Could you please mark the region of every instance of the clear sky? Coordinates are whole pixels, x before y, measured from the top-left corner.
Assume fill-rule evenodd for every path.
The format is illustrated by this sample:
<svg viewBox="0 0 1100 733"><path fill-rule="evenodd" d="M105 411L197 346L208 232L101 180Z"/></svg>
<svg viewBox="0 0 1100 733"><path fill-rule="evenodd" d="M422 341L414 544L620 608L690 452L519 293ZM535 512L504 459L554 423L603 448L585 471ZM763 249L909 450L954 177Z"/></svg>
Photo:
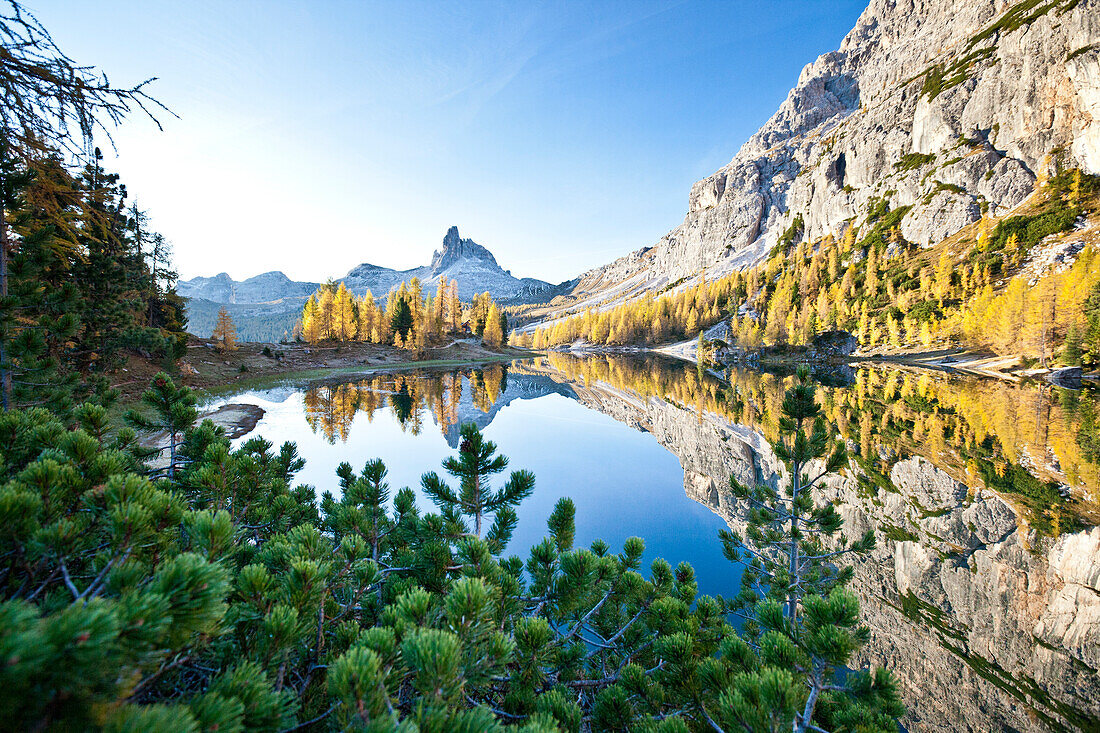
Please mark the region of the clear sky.
<svg viewBox="0 0 1100 733"><path fill-rule="evenodd" d="M100 66L117 85L160 77L151 90L181 118L165 122L165 132L136 117L115 134L118 155L104 146L108 166L119 170L137 202L175 247L175 265L184 278L226 271L238 279L278 268L299 281L339 276L362 261L401 269L425 264L450 224L491 250L513 274L558 282L654 241L683 220L691 183L723 166L784 99L805 64L837 46L865 6L865 0L550 2L486 2L206 0L25 0L64 50L78 62Z"/></svg>

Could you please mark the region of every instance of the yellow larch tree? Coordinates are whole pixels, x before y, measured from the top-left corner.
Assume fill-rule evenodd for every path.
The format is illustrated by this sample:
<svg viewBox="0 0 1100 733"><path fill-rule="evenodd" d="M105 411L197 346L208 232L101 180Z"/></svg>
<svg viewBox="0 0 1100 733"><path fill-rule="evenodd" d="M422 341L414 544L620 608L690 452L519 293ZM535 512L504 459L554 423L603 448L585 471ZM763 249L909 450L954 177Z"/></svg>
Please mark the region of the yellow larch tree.
<svg viewBox="0 0 1100 733"><path fill-rule="evenodd" d="M358 330L358 320L353 299L342 280L338 286L333 299L332 336L336 340L344 342L353 340Z"/></svg>
<svg viewBox="0 0 1100 733"><path fill-rule="evenodd" d="M237 342L235 326L226 307L222 306L219 310L215 326L211 337L214 342L217 349L223 352L231 351L237 349Z"/></svg>
<svg viewBox="0 0 1100 733"><path fill-rule="evenodd" d="M482 337L484 342L492 348L499 348L503 340L503 334L501 330L499 308L495 302L490 302L486 317L485 324Z"/></svg>

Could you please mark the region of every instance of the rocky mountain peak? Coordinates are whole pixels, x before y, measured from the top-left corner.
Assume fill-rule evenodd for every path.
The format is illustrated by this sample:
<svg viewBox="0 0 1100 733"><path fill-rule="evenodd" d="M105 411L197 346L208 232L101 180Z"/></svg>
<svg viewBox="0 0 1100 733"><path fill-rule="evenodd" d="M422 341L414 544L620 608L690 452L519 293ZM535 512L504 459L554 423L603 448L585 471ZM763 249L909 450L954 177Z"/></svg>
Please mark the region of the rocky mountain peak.
<svg viewBox="0 0 1100 733"><path fill-rule="evenodd" d="M447 269L461 260L481 260L487 265L495 268L499 268L495 258L489 250L470 239L462 239L456 226L451 226L445 234L442 244L442 249L434 251L430 267L433 275L437 274Z"/></svg>
<svg viewBox="0 0 1100 733"><path fill-rule="evenodd" d="M804 222L803 236L813 241L863 224L873 205L884 200L890 210L902 210L899 233L909 242L929 247L978 219L987 210L999 215L1014 209L1034 191L1036 180L1058 166L1096 172L1100 163L1100 0L1051 0L1043 2L1000 0L872 0L839 48L806 65L786 100L725 166L692 186L684 222L651 246L583 274L571 295L585 303L627 298L699 275L718 277L761 261L797 216Z"/></svg>

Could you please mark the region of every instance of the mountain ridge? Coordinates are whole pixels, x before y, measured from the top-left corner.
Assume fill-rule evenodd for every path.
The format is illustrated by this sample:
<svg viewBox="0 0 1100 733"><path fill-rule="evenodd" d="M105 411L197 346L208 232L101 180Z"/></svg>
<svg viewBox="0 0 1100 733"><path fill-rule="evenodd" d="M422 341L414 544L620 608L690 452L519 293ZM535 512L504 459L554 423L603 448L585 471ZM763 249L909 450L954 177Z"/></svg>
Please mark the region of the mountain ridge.
<svg viewBox="0 0 1100 733"><path fill-rule="evenodd" d="M471 239L461 237L457 226L451 226L443 238L441 249L435 250L429 265L403 270L399 270L365 262L351 268L344 277L337 279L358 295L363 295L370 288L375 296L383 295L412 277L418 277L425 282L437 282L440 277L459 280L460 297L467 298L478 292L489 291L495 298L504 299L538 295L555 287L551 283L534 278L517 278L499 265L495 257L488 249ZM282 270L273 270L237 281L224 272L211 276L201 276L179 281L178 292L184 297L238 304L254 304L274 302L287 297L307 297L321 285L317 282L291 280ZM484 279L478 283L464 282L456 276L478 274Z"/></svg>
<svg viewBox="0 0 1100 733"><path fill-rule="evenodd" d="M575 281L555 285L535 278L517 278L499 265L495 257L488 249L471 239L461 237L457 226L450 226L442 241L441 248L434 251L429 264L404 271L364 262L352 268L340 280L358 297L370 292L376 297L383 297L401 283L417 277L429 291L442 278L457 281L459 297L467 301L476 293L488 291L497 301L527 301L546 300L569 289ZM223 306L227 307L237 327L238 335L245 340L275 340L283 332L288 333L307 298L321 286L319 282L293 281L282 271L274 270L238 281L223 272L210 277L198 277L178 282L177 291L187 299L191 331L205 336L212 330L217 311Z"/></svg>
<svg viewBox="0 0 1100 733"><path fill-rule="evenodd" d="M838 48L807 64L784 102L722 169L692 185L684 221L656 242L582 274L563 307L566 312L621 301L694 280L704 270L709 280L762 261L788 229L811 241L861 223L876 200L887 200L891 209L909 207L899 223L906 240L928 247L979 219L985 211L1004 212L1020 204L1036 189L1036 182L1060 164L1093 173L1100 169L1100 2L1093 0L1024 1L984 0L959 5L948 0L872 0Z"/></svg>

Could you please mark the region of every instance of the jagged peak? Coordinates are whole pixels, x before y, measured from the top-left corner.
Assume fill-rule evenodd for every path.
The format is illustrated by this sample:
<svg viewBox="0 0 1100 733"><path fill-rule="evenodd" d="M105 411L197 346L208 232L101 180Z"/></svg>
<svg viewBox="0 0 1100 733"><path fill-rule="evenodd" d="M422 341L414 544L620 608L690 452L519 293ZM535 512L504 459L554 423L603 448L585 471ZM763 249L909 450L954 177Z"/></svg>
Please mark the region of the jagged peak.
<svg viewBox="0 0 1100 733"><path fill-rule="evenodd" d="M480 260L493 267L499 269L499 265L490 251L471 239L462 239L457 226L451 226L447 231L443 239L441 250L436 250L433 255L430 267L433 275L437 274L459 261L472 259Z"/></svg>

